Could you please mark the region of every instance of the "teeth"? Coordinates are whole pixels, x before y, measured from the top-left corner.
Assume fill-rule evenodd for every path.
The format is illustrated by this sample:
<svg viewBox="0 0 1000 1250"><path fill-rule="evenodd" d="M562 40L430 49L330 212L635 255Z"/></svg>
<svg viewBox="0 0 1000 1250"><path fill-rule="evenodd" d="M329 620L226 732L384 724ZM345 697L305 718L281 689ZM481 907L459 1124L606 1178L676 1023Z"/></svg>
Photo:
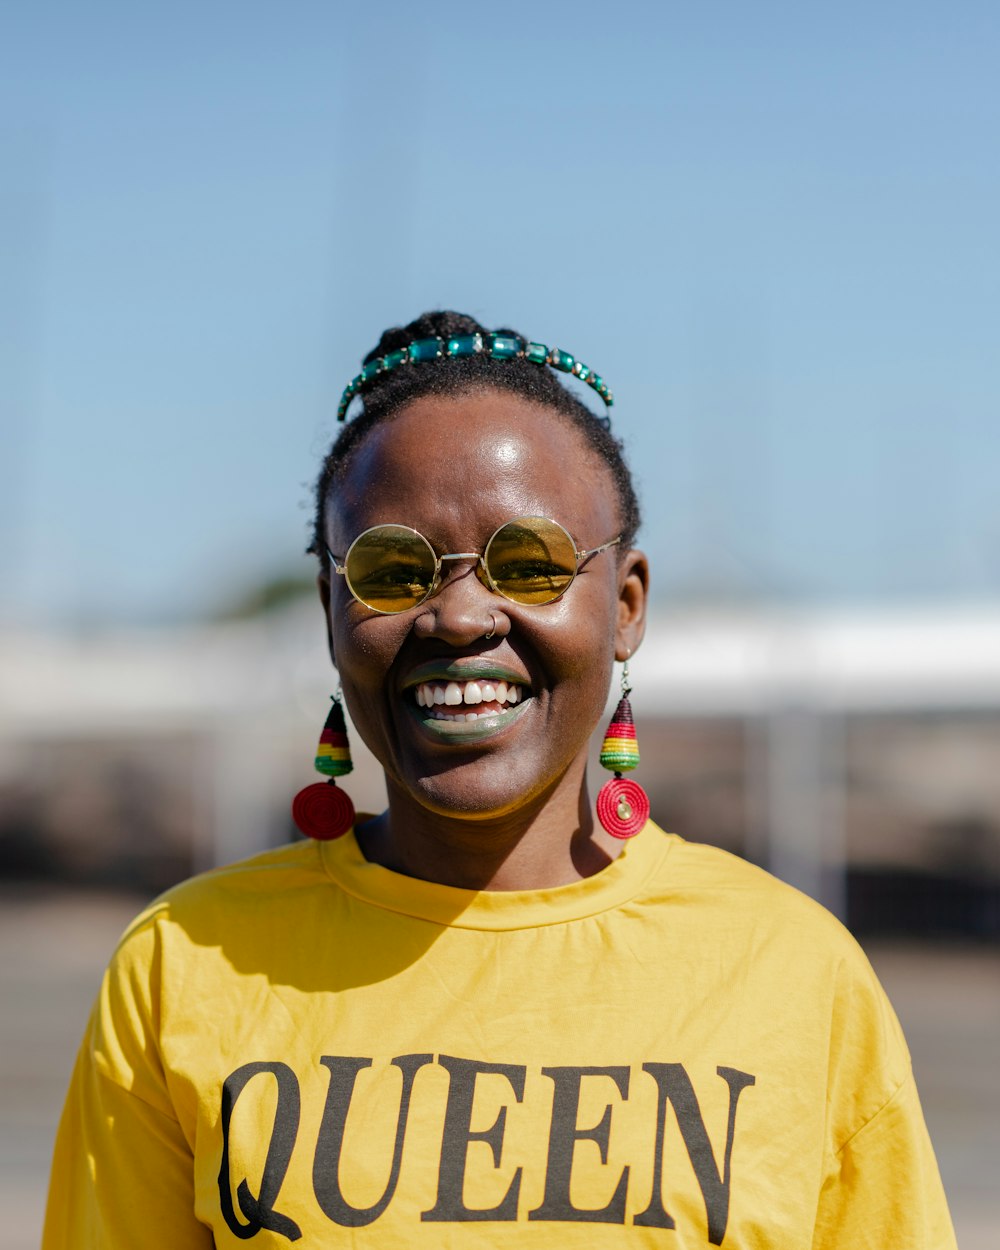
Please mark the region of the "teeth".
<svg viewBox="0 0 1000 1250"><path fill-rule="evenodd" d="M503 681L471 681L463 682L421 682L415 689L415 696L418 707L436 709L443 705L449 707L472 707L484 703L493 703L512 706L522 701L529 692L520 685ZM474 719L479 715L489 715L485 712L447 713L434 711L435 718L463 719Z"/></svg>

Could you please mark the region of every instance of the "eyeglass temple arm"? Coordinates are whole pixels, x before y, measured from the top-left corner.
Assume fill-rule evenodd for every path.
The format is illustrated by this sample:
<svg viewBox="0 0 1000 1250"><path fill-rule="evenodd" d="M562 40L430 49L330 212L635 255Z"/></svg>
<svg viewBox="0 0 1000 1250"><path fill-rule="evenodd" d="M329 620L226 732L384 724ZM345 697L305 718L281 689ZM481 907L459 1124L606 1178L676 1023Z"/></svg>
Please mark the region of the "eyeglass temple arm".
<svg viewBox="0 0 1000 1250"><path fill-rule="evenodd" d="M618 537L592 549L579 551L575 553L578 562L609 549L621 543L622 536L620 534Z"/></svg>

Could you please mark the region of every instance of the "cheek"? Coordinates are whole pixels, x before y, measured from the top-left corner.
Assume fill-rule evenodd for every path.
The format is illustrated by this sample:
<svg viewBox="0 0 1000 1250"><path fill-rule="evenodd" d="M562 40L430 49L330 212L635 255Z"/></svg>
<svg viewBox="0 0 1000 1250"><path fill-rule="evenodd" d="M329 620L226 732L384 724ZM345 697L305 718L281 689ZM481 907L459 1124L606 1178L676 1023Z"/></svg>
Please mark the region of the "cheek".
<svg viewBox="0 0 1000 1250"><path fill-rule="evenodd" d="M331 613L331 628L336 666L345 684L357 685L369 691L385 683L388 671L393 663L407 634L407 625L400 618L368 615L355 609L351 600L348 604L334 607Z"/></svg>
<svg viewBox="0 0 1000 1250"><path fill-rule="evenodd" d="M567 619L535 635L537 653L545 655L546 684L551 688L543 697L547 703L547 714L564 727L556 729L553 721L553 732L558 738L568 731L575 740L578 732L589 735L602 715L607 699L614 661L615 638L614 617L609 613L606 598L594 604L594 611L583 619L575 610Z"/></svg>
<svg viewBox="0 0 1000 1250"><path fill-rule="evenodd" d="M353 726L361 740L376 759L385 767L393 752L392 712L388 702L389 672L399 648L404 631L387 618L354 618L355 614L349 611L337 623L333 631L335 662L345 701Z"/></svg>
<svg viewBox="0 0 1000 1250"><path fill-rule="evenodd" d="M346 632L343 642L346 664L353 669L362 669L369 671L376 677L383 676L398 651L398 643L384 633L361 628L357 628Z"/></svg>
<svg viewBox="0 0 1000 1250"><path fill-rule="evenodd" d="M558 613L551 622L551 648L559 657L560 663L566 672L576 675L592 671L595 664L612 663L618 614L617 601L613 593L614 587L601 578L588 579L572 589L580 592L558 603Z"/></svg>

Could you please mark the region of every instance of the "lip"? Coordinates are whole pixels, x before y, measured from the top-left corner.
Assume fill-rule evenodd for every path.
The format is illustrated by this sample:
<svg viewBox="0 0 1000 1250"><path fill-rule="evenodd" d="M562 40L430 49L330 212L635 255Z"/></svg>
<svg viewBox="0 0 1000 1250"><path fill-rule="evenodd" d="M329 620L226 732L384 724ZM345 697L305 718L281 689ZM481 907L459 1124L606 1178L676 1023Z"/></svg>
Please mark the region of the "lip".
<svg viewBox="0 0 1000 1250"><path fill-rule="evenodd" d="M433 738L441 742L469 744L486 740L509 730L531 707L531 701L527 700L505 711L479 718L474 721L440 720L422 716L416 706L409 710L422 728Z"/></svg>
<svg viewBox="0 0 1000 1250"><path fill-rule="evenodd" d="M465 681L481 679L511 682L530 689L530 679L521 671L487 657L470 656L459 660L445 661L428 661L417 666L408 673L401 687L406 690L422 683L436 680L449 681Z"/></svg>

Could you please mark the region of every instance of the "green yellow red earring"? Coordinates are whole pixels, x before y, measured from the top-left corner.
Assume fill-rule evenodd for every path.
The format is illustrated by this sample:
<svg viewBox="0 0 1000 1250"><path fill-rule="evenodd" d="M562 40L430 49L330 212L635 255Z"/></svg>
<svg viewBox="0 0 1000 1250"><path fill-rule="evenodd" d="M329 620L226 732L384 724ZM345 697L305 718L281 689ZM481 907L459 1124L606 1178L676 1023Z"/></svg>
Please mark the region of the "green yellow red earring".
<svg viewBox="0 0 1000 1250"><path fill-rule="evenodd" d="M293 799L292 812L294 823L304 835L319 840L332 840L345 834L355 823L355 811L352 801L344 791L336 786L335 778L350 773L353 768L347 734L344 712L338 691L332 698L332 706L321 734L313 767L330 778L327 783L316 782L302 789Z"/></svg>
<svg viewBox="0 0 1000 1250"><path fill-rule="evenodd" d="M640 759L631 705L628 662L624 662L621 683L621 698L606 732L600 755L601 765L614 772L614 777L605 784L598 793L596 807L599 820L603 828L615 838L625 839L635 836L643 827L649 818L650 806L648 797L639 782L621 777L622 772L635 769Z"/></svg>

